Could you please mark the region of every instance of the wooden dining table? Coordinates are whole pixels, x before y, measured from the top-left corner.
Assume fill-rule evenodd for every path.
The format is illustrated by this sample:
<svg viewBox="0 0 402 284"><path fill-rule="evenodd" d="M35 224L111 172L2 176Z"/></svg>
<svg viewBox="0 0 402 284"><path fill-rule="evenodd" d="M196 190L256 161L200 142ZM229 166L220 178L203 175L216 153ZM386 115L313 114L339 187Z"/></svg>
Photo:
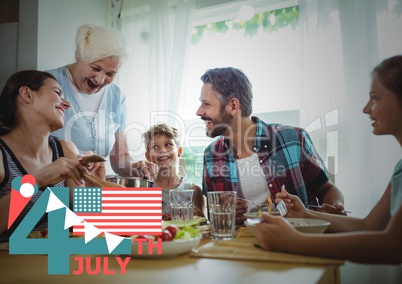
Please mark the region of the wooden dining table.
<svg viewBox="0 0 402 284"><path fill-rule="evenodd" d="M236 238L232 241L216 241L204 238L196 248L186 254L170 258L154 259L137 259L133 255L122 274L115 255L102 255L102 259L106 257L108 264L108 275L101 272L95 275L90 274L85 271L78 275L72 273L79 268L76 260L77 255L70 255L70 275L48 275L48 257L44 255L12 255L7 251L0 251L0 283L53 283L61 284L80 283L114 284L125 283L173 283L177 284L218 283L299 283L340 283L340 267L344 262L340 260L326 259L306 256L269 252L255 247L256 239L244 228L237 232ZM85 255L93 260L100 255Z"/></svg>

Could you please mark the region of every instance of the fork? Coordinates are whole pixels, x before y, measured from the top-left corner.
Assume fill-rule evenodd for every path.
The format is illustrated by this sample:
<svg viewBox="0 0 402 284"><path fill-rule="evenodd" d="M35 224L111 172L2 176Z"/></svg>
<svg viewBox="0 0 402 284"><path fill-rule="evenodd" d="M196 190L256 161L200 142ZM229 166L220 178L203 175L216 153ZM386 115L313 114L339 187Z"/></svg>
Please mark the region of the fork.
<svg viewBox="0 0 402 284"><path fill-rule="evenodd" d="M285 216L287 213L287 208L283 200L281 200L276 206L276 208L279 212L281 216ZM281 189L281 193L285 188L285 185L282 185Z"/></svg>
<svg viewBox="0 0 402 284"><path fill-rule="evenodd" d="M283 200L281 200L276 206L276 208L279 212L281 216L285 216L287 213L287 208Z"/></svg>
<svg viewBox="0 0 402 284"><path fill-rule="evenodd" d="M311 208L309 207L313 208L318 208L319 209L323 207L319 205L308 205L309 209ZM344 210L340 212L344 213L351 213L351 211L347 210Z"/></svg>
<svg viewBox="0 0 402 284"><path fill-rule="evenodd" d="M262 204L257 204L251 200L244 198L237 197L237 199L243 200L247 201L260 208L267 207L268 205L268 203Z"/></svg>

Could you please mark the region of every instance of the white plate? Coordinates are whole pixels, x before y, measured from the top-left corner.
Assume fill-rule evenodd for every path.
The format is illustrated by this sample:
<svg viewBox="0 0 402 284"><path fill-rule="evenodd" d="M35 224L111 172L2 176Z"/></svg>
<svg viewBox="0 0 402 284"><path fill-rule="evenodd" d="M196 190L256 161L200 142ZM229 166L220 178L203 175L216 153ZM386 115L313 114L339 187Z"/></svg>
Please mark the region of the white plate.
<svg viewBox="0 0 402 284"><path fill-rule="evenodd" d="M200 225L201 221L202 220L192 220L188 221L176 220L172 220L168 221L163 221L162 223L162 227L164 230L167 226L171 225L175 225L180 228L184 227L185 226L196 226Z"/></svg>
<svg viewBox="0 0 402 284"><path fill-rule="evenodd" d="M173 257L184 254L190 251L190 250L198 245L203 235L199 234L197 238L194 238L186 240L180 240L168 241L162 242L162 253L157 255L157 250L155 247L152 251L152 254L148 254L148 243L143 241L142 245L142 254L138 254L138 243L133 241L132 246L132 256L136 258L146 258L150 259L167 258ZM158 244L154 240L153 244Z"/></svg>
<svg viewBox="0 0 402 284"><path fill-rule="evenodd" d="M324 233L326 229L330 224L330 222L322 220L315 219L295 218L287 218L286 220L290 222L295 228L297 230L301 232L310 233ZM245 224L254 236L256 236L256 226L259 222L259 220L253 219L249 219L245 221Z"/></svg>

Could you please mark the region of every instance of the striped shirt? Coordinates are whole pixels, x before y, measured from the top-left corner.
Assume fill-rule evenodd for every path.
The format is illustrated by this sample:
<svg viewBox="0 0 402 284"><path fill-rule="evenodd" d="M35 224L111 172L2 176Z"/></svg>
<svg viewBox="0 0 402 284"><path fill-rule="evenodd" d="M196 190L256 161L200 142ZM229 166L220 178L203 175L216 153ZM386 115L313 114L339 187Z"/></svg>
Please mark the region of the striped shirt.
<svg viewBox="0 0 402 284"><path fill-rule="evenodd" d="M3 140L0 139L0 149L2 153L3 157L3 161L5 168L5 173L4 180L0 184L0 198L2 198L6 195L10 193L12 180L17 177L21 177L29 173L23 168L23 167L14 154ZM0 233L0 242L8 242L9 238L19 224L23 218L29 211L38 199L39 199L43 192L42 190L39 190L31 199L21 213L17 219L10 228L9 230L6 230ZM64 154L59 140L53 136L49 136L49 146L51 147L53 154L53 162L59 158L64 156ZM34 231L41 231L48 226L47 218L47 214L44 214L44 216L36 226L35 225ZM64 180L52 186L53 187L64 187Z"/></svg>
<svg viewBox="0 0 402 284"><path fill-rule="evenodd" d="M267 124L256 117L251 117L256 124L256 136L254 139L252 151L257 153L271 196L275 196L275 194L281 190L283 184L289 193L297 195L305 205L311 204L312 205L318 204L317 199L317 189L327 182L329 178L327 170L323 161L314 147L312 142L307 132L303 129L280 124ZM208 191L236 191L239 197L244 197L244 192L247 188L241 188L239 180L239 173L236 166L236 161L230 149L230 141L222 136L220 136L205 149L204 154L203 189L203 194L206 195Z"/></svg>

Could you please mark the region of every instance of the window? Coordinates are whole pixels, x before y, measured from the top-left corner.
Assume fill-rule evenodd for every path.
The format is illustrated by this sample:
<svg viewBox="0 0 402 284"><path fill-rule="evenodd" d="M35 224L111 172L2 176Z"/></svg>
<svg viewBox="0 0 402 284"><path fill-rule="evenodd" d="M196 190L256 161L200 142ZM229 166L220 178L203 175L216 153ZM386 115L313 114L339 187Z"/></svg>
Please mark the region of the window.
<svg viewBox="0 0 402 284"><path fill-rule="evenodd" d="M192 43L190 49L187 76L187 84L185 88L185 112L183 116L187 128L183 156L186 160L186 173L189 180L197 184L201 184L202 178L202 163L204 147L212 141L205 136L204 124L195 114L199 104L198 99L202 84L200 77L209 68L232 66L243 70L253 85L253 114L266 121L287 123L295 126L299 126L299 55L300 49L298 23L298 8L294 1L246 1L254 5L244 5L244 1L239 3L234 3L205 8L197 10L196 20L193 26Z"/></svg>

